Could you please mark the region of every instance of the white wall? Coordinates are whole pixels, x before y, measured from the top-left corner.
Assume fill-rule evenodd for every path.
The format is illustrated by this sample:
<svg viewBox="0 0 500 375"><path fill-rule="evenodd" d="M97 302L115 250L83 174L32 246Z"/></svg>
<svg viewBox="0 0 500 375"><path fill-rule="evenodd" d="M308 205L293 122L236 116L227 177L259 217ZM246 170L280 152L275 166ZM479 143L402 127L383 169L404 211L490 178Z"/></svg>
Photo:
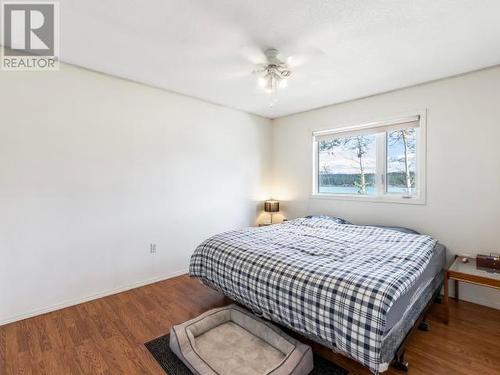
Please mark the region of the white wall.
<svg viewBox="0 0 500 375"><path fill-rule="evenodd" d="M258 204L267 198L271 127L269 120L141 85L62 64L60 72L0 72L0 324L104 294L185 272L190 255L201 241L214 233L253 224L258 212ZM148 245L153 242L157 244L157 255L150 255Z"/></svg>
<svg viewBox="0 0 500 375"><path fill-rule="evenodd" d="M281 200L285 216L291 218L307 214L329 214L343 217L355 223L396 225L409 227L433 236L448 247L449 255L465 253L470 254L500 252L500 66L466 75L307 112L279 119L273 121L273 156L274 198ZM317 199L311 199L311 153L312 131L368 122L395 116L405 112L427 108L427 204L421 206L404 204L360 202ZM500 291L472 286L463 286L461 298L471 301L500 308Z"/></svg>

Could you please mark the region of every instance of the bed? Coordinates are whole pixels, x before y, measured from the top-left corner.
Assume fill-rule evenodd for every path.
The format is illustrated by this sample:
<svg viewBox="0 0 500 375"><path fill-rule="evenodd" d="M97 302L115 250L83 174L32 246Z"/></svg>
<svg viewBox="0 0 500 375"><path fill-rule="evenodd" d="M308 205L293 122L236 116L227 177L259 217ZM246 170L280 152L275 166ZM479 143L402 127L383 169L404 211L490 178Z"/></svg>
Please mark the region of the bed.
<svg viewBox="0 0 500 375"><path fill-rule="evenodd" d="M444 248L429 236L403 232L389 228L353 225L326 217L298 218L282 224L259 228L248 228L216 235L205 241L198 247L191 258L190 275L245 306L258 315L287 327L315 341L356 360L366 366L374 373L385 371L426 307L440 288L445 254Z"/></svg>

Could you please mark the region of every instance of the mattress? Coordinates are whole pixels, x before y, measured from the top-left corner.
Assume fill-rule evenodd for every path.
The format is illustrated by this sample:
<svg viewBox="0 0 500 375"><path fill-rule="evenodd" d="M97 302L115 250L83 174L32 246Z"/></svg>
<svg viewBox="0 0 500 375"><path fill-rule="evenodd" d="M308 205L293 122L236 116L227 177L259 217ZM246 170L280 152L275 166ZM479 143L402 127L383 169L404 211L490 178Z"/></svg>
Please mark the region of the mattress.
<svg viewBox="0 0 500 375"><path fill-rule="evenodd" d="M433 254L429 262L426 266L423 272L412 287L405 293L396 300L388 312L386 318L386 323L384 331L387 334L394 326L397 323L402 319L408 309L415 303L423 289L434 279L437 274L441 273L445 265L446 254L444 246L440 244L436 244L434 248Z"/></svg>

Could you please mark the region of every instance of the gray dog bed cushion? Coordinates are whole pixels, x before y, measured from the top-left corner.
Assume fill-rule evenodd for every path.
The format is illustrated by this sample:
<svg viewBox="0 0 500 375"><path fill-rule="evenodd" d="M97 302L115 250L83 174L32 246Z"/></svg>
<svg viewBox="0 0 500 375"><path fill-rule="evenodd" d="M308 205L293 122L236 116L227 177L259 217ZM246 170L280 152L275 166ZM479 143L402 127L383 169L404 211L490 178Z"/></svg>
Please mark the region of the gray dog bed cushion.
<svg viewBox="0 0 500 375"><path fill-rule="evenodd" d="M262 375L266 374L279 375L302 375L309 374L313 368L313 357L311 347L301 343L289 336L273 325L255 316L246 310L235 305L231 305L221 308L211 310L187 322L172 327L170 337L170 348L193 373L203 375Z"/></svg>

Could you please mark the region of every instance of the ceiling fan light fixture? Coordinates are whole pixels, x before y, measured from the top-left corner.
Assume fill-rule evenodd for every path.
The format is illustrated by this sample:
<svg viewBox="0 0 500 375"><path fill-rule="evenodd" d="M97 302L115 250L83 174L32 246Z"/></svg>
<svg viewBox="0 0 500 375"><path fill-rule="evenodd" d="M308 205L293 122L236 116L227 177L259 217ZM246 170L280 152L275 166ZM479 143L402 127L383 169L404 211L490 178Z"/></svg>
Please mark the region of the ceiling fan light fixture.
<svg viewBox="0 0 500 375"><path fill-rule="evenodd" d="M265 88L267 84L268 80L267 81L266 77L260 76L258 79L258 86L262 88Z"/></svg>
<svg viewBox="0 0 500 375"><path fill-rule="evenodd" d="M270 76L267 80L266 84L264 88L265 92L267 92L268 94L272 94L276 87L275 78L272 76Z"/></svg>

